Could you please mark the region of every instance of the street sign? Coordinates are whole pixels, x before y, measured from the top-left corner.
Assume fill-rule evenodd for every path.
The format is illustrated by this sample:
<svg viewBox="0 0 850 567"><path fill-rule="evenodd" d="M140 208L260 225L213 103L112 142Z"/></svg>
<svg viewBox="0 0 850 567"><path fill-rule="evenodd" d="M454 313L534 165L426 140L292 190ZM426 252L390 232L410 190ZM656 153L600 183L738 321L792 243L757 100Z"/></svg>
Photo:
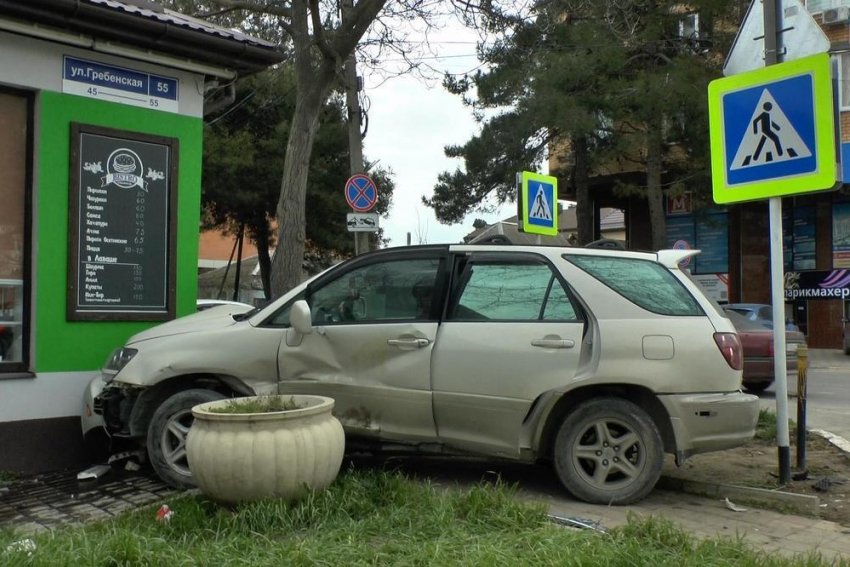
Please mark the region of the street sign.
<svg viewBox="0 0 850 567"><path fill-rule="evenodd" d="M355 212L362 213L368 212L374 207L377 202L378 196L378 191L374 182L366 175L356 174L351 177L346 183L345 188L345 196L349 205Z"/></svg>
<svg viewBox="0 0 850 567"><path fill-rule="evenodd" d="M522 223L521 228L523 232L543 235L558 236L557 178L523 171L521 175L520 200L521 211L520 215Z"/></svg>
<svg viewBox="0 0 850 567"><path fill-rule="evenodd" d="M814 19L799 0L780 0L781 7L777 12L778 35L783 46L783 58L786 62L821 53L827 53L830 48L830 41ZM752 0L743 23L738 32L723 68L723 74L728 77L764 67L764 22L761 10L756 8L763 0Z"/></svg>
<svg viewBox="0 0 850 567"><path fill-rule="evenodd" d="M709 107L713 190L715 202L724 204L805 193L833 188L837 177L832 86L829 57L825 53L713 81L709 86Z"/></svg>
<svg viewBox="0 0 850 567"><path fill-rule="evenodd" d="M346 222L349 232L377 232L379 229L379 215L376 213L348 213L347 216Z"/></svg>
<svg viewBox="0 0 850 567"><path fill-rule="evenodd" d="M676 250L690 250L691 248L690 244L684 240L678 240L673 244L672 248ZM691 256L686 257L686 258L679 262L680 269L685 269L690 264L691 260Z"/></svg>

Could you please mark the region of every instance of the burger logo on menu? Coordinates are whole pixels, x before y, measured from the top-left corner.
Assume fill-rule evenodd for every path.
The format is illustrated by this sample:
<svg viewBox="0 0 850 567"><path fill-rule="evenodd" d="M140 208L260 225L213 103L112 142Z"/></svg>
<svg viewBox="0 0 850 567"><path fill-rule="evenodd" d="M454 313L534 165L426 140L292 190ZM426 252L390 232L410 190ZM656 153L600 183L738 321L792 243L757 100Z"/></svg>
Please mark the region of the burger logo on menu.
<svg viewBox="0 0 850 567"><path fill-rule="evenodd" d="M107 175L101 178L102 187L112 184L122 188L129 189L135 187L147 191L147 183L143 178L144 168L140 157L132 150L125 148L119 148L112 152L107 161Z"/></svg>

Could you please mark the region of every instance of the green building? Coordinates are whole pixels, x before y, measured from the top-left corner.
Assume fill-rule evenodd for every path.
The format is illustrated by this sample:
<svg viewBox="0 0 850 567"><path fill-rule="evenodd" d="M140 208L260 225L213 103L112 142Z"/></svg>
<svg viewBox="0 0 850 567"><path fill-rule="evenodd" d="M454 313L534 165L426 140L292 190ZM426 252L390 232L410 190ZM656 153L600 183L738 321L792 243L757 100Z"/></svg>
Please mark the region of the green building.
<svg viewBox="0 0 850 567"><path fill-rule="evenodd" d="M83 464L87 458L80 430L81 397L85 386L112 350L132 335L160 322L195 311L204 115L233 103L236 79L283 61L284 55L272 44L171 11L146 0L0 0L0 343L0 470L35 471Z"/></svg>

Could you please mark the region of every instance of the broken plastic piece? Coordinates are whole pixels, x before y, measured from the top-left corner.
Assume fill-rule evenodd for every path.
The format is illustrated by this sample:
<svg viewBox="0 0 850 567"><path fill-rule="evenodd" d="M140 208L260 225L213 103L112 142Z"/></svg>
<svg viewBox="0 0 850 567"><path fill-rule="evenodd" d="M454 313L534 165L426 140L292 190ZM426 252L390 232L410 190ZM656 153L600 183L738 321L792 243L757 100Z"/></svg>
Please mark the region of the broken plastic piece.
<svg viewBox="0 0 850 567"><path fill-rule="evenodd" d="M128 460L125 465L125 470L133 472L137 471L141 468L139 464L132 460Z"/></svg>
<svg viewBox="0 0 850 567"><path fill-rule="evenodd" d="M112 469L107 465L96 465L78 473L77 478L78 480L82 480L97 479L104 475L108 473Z"/></svg>
<svg viewBox="0 0 850 567"><path fill-rule="evenodd" d="M601 526L600 523L592 520L574 517L567 517L551 514L546 516L551 520L557 523L578 529L590 529L602 533L606 533L607 529Z"/></svg>
<svg viewBox="0 0 850 567"><path fill-rule="evenodd" d="M157 521L168 524L170 522L173 515L173 512L167 504L163 504L158 510L156 516Z"/></svg>
<svg viewBox="0 0 850 567"><path fill-rule="evenodd" d="M27 556L31 556L36 549L37 548L35 542L31 539L23 539L14 542L10 544L6 547L6 552L25 552Z"/></svg>
<svg viewBox="0 0 850 567"><path fill-rule="evenodd" d="M726 507L730 510L734 511L735 512L745 512L749 510L745 507L739 506L733 503L728 499L730 498L726 498L725 501Z"/></svg>

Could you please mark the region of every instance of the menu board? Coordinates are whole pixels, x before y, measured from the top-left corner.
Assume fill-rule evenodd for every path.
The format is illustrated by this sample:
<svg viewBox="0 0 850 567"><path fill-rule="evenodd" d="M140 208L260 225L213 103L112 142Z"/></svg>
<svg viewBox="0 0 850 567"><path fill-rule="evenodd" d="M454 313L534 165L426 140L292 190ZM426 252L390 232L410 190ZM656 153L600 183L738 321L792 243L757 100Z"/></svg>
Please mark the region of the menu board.
<svg viewBox="0 0 850 567"><path fill-rule="evenodd" d="M67 311L67 320L158 321L174 319L175 313L175 279L177 140L74 123L72 127L69 223L69 277Z"/></svg>

